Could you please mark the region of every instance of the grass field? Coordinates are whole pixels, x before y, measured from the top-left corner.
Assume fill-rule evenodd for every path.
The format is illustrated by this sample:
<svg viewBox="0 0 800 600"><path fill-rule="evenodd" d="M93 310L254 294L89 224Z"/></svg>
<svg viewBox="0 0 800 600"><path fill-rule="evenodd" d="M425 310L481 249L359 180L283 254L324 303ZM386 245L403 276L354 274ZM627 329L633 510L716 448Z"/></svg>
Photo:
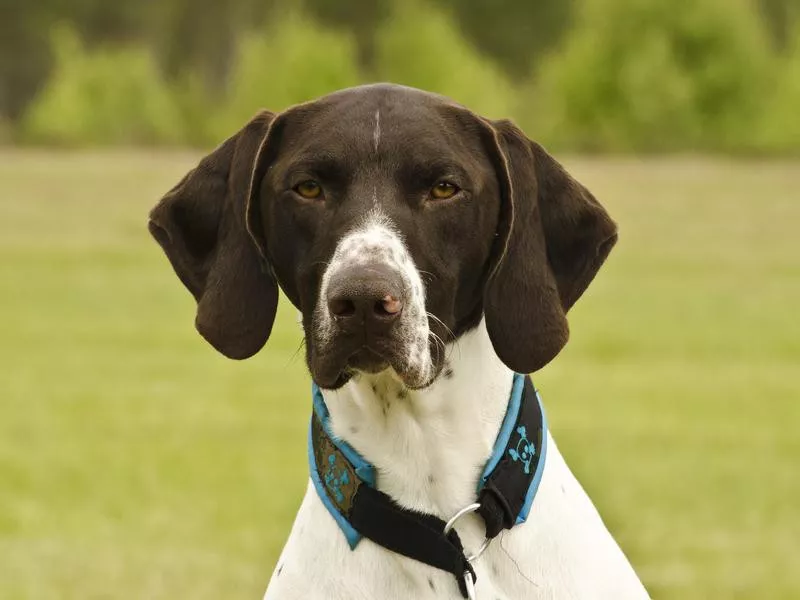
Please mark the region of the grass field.
<svg viewBox="0 0 800 600"><path fill-rule="evenodd" d="M195 155L144 153L55 154L0 151L0 599L207 599L260 598L300 500L306 482L305 433L310 398L293 309L284 304L272 340L257 358L239 364L220 357L193 331L194 304L145 230L147 210L195 161ZM570 160L565 163L598 195L621 225L621 242L571 317L574 339L558 359L537 376L560 447L655 598L800 598L800 164L692 159Z"/></svg>

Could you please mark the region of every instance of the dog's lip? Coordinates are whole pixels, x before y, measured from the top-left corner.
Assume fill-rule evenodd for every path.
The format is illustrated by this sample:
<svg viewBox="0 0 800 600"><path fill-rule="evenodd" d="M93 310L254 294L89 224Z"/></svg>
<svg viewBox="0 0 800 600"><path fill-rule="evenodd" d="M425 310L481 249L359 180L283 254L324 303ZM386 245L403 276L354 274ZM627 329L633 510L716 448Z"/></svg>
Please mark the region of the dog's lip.
<svg viewBox="0 0 800 600"><path fill-rule="evenodd" d="M409 389L419 390L430 386L437 380L443 369L443 364L435 364L433 369L426 379L421 380L404 369L404 361L401 355L396 352L391 339L358 340L348 336L341 336L332 347L322 354L318 354L313 345L309 363L309 367L313 377L320 387L328 389L338 389L359 373L376 374L388 369L393 370L399 380ZM358 355L366 356L368 362L359 364Z"/></svg>
<svg viewBox="0 0 800 600"><path fill-rule="evenodd" d="M344 351L340 348L338 352L331 353L312 361L311 370L316 381L323 387L334 389L342 386L353 375L359 372L374 373L380 372L391 366L392 361L384 352L372 345L360 343Z"/></svg>

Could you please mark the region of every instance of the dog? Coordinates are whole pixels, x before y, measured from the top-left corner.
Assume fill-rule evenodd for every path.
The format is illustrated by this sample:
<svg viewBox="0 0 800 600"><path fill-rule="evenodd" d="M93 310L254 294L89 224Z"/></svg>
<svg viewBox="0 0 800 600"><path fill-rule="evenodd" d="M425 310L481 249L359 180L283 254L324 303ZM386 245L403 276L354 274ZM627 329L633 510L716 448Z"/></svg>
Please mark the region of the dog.
<svg viewBox="0 0 800 600"><path fill-rule="evenodd" d="M617 240L617 226L597 200L542 148L508 120L488 120L442 96L391 84L373 84L339 91L278 113L261 112L190 171L152 210L148 227L197 303L196 329L216 350L235 360L252 356L268 341L281 289L302 316L307 364L315 386L316 430L329 454L310 448L312 478L289 537L267 587L265 600L447 598L518 599L539 598L609 599L648 598L646 590L542 425L538 439L522 425L501 461L524 472L529 512L490 533L476 500L476 487L498 441L520 375L539 371L565 346L568 336L567 311L585 291ZM373 517L374 540L392 536L408 541L406 551L365 538L338 508L356 480L392 518ZM439 547L457 559L455 568L436 566L418 556ZM437 529L453 516L455 535ZM415 537L418 524L437 523ZM361 461L375 477L359 476Z"/></svg>

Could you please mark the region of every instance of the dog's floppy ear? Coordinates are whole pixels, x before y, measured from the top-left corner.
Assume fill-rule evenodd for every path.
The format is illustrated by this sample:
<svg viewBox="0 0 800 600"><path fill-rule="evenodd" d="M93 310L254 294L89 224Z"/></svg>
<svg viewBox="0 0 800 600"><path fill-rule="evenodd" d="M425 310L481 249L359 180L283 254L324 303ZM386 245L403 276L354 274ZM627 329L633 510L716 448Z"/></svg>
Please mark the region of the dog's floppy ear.
<svg viewBox="0 0 800 600"><path fill-rule="evenodd" d="M606 258L617 239L617 226L590 192L573 178L541 146L530 140L509 121L492 123L492 148L502 196L502 203L495 261L489 275L484 295L484 309L488 333L497 354L510 369L524 373L538 370L554 358L567 342L569 331L565 314L585 290Z"/></svg>
<svg viewBox="0 0 800 600"><path fill-rule="evenodd" d="M245 212L255 155L273 117L266 111L259 114L242 129L207 156L170 191L161 200L150 213L149 230L165 252L179 278L194 296L198 304L196 322L197 331L216 349L230 358L241 359L251 356L260 350L270 335L278 303L278 289L245 226Z"/></svg>

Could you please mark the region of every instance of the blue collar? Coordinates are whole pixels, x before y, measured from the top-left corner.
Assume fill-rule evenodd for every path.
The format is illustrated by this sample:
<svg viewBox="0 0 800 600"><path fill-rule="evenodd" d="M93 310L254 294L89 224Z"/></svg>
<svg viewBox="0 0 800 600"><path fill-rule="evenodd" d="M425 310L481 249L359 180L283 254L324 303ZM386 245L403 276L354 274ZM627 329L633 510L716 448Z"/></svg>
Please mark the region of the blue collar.
<svg viewBox="0 0 800 600"><path fill-rule="evenodd" d="M547 442L547 423L540 397L529 377L515 373L512 388L506 413L492 452L478 482L476 497L481 506L478 512L485 518L488 537L494 537L503 528L510 528L526 520L540 482L545 462ZM312 384L313 412L309 429L308 452L310 474L319 497L344 534L351 548L355 548L363 535L351 524L352 511L358 503L358 493L361 486L376 488L376 469L346 442L335 436L330 428L329 414L320 389Z"/></svg>

